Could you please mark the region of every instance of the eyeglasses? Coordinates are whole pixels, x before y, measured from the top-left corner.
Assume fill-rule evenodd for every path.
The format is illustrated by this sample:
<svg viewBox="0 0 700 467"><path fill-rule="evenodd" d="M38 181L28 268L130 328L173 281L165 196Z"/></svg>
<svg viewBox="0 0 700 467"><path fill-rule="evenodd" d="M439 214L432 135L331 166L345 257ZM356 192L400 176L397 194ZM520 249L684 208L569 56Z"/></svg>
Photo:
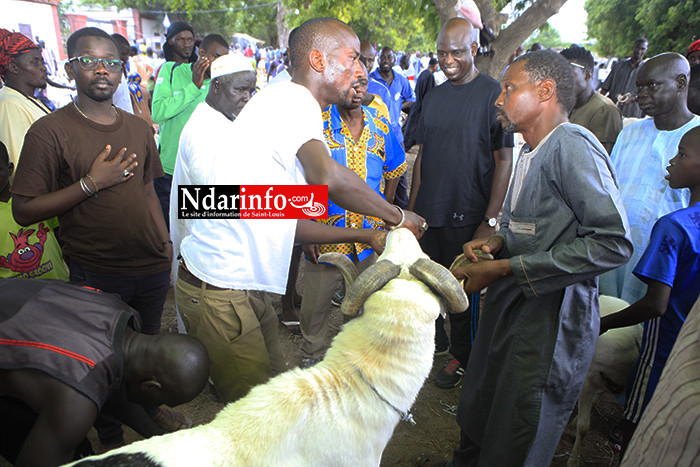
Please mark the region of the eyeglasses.
<svg viewBox="0 0 700 467"><path fill-rule="evenodd" d="M69 62L75 61L77 60L81 69L85 71L92 71L97 69L101 61L105 69L109 72L121 72L122 70L123 62L118 59L102 59L90 56L82 56L78 57L70 58Z"/></svg>
<svg viewBox="0 0 700 467"><path fill-rule="evenodd" d="M570 64L571 66L579 68L584 70L587 68L582 65L572 62L570 62Z"/></svg>

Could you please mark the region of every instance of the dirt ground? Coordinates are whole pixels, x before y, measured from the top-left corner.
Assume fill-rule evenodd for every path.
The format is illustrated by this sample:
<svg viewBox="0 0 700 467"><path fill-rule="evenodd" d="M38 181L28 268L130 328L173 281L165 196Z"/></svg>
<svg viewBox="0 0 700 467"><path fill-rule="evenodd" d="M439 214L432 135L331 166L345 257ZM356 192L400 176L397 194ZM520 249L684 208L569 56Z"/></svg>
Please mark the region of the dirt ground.
<svg viewBox="0 0 700 467"><path fill-rule="evenodd" d="M454 413L458 402L461 386L447 390L436 387L432 382L432 378L448 360L448 356L436 357L431 375L420 392L412 411L416 425L400 421L382 457L381 466L413 466L411 458L420 452L432 451L450 459L452 451L459 441L459 431ZM584 441L581 466L619 466L619 454L607 438L607 434L622 414L622 407L616 400L603 400L593 411L591 419L591 429ZM208 422L225 406L216 399L209 386L194 401L175 408L190 418L196 426ZM279 337L290 368L298 366L301 360L301 336L291 332L280 324ZM566 466L575 436L575 426L570 421L559 444L552 466ZM165 307L162 332L176 332L176 324L172 289ZM331 307L331 328L329 338L338 332L342 324L342 318L339 308ZM127 442L139 439L138 435L127 429ZM99 448L93 431L91 439L95 448ZM303 290L300 283L297 290ZM278 311L281 305L277 300Z"/></svg>

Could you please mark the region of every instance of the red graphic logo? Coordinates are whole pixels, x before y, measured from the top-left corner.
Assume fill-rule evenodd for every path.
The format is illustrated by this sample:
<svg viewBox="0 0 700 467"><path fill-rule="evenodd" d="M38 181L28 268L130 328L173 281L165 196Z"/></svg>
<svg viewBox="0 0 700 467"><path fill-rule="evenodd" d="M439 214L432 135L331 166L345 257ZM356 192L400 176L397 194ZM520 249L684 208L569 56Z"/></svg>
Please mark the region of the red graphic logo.
<svg viewBox="0 0 700 467"><path fill-rule="evenodd" d="M178 219L214 218L231 219L312 219L327 218L328 187L324 185L178 185Z"/></svg>

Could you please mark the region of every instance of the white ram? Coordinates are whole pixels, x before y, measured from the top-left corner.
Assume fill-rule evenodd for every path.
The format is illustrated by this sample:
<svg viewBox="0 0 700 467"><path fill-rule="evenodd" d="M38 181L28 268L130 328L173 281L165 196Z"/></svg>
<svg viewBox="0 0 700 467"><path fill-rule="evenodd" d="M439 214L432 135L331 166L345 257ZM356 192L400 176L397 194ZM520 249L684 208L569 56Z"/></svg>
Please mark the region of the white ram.
<svg viewBox="0 0 700 467"><path fill-rule="evenodd" d="M632 369L639 355L642 332L641 324L622 328L611 329L599 337L593 359L587 376L578 400L578 411L576 419L576 437L570 458L568 462L568 467L577 467L579 464L583 439L589 430L591 410L601 397L606 394L623 394L628 376ZM599 300L601 317L616 312L630 305L623 300L608 296L600 296Z"/></svg>
<svg viewBox="0 0 700 467"><path fill-rule="evenodd" d="M467 309L467 298L459 284L445 268L429 260L412 234L406 229L398 229L388 235L386 249L375 265L367 269L349 288L341 310L349 316L362 314L346 324L334 340L323 361L311 368L290 370L255 388L244 398L227 406L209 424L138 442L95 458L79 461L75 466L110 465L305 466L379 465L382 453L400 419L407 414L431 369L434 349L434 322L441 310L440 295L445 299L450 309L459 312ZM343 273L347 280L358 274L346 268ZM348 259L342 255L335 255L336 260Z"/></svg>

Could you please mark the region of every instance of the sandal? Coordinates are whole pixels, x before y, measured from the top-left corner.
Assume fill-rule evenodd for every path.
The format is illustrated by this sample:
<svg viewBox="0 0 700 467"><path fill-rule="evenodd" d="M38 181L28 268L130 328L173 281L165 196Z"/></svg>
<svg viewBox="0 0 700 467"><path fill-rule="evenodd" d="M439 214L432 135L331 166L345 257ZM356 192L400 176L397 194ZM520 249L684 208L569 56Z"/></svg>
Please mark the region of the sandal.
<svg viewBox="0 0 700 467"><path fill-rule="evenodd" d="M172 432L184 429L189 429L192 425L192 421L187 417L180 413L168 410L163 408L159 408L157 413L151 417L154 422L165 431Z"/></svg>

